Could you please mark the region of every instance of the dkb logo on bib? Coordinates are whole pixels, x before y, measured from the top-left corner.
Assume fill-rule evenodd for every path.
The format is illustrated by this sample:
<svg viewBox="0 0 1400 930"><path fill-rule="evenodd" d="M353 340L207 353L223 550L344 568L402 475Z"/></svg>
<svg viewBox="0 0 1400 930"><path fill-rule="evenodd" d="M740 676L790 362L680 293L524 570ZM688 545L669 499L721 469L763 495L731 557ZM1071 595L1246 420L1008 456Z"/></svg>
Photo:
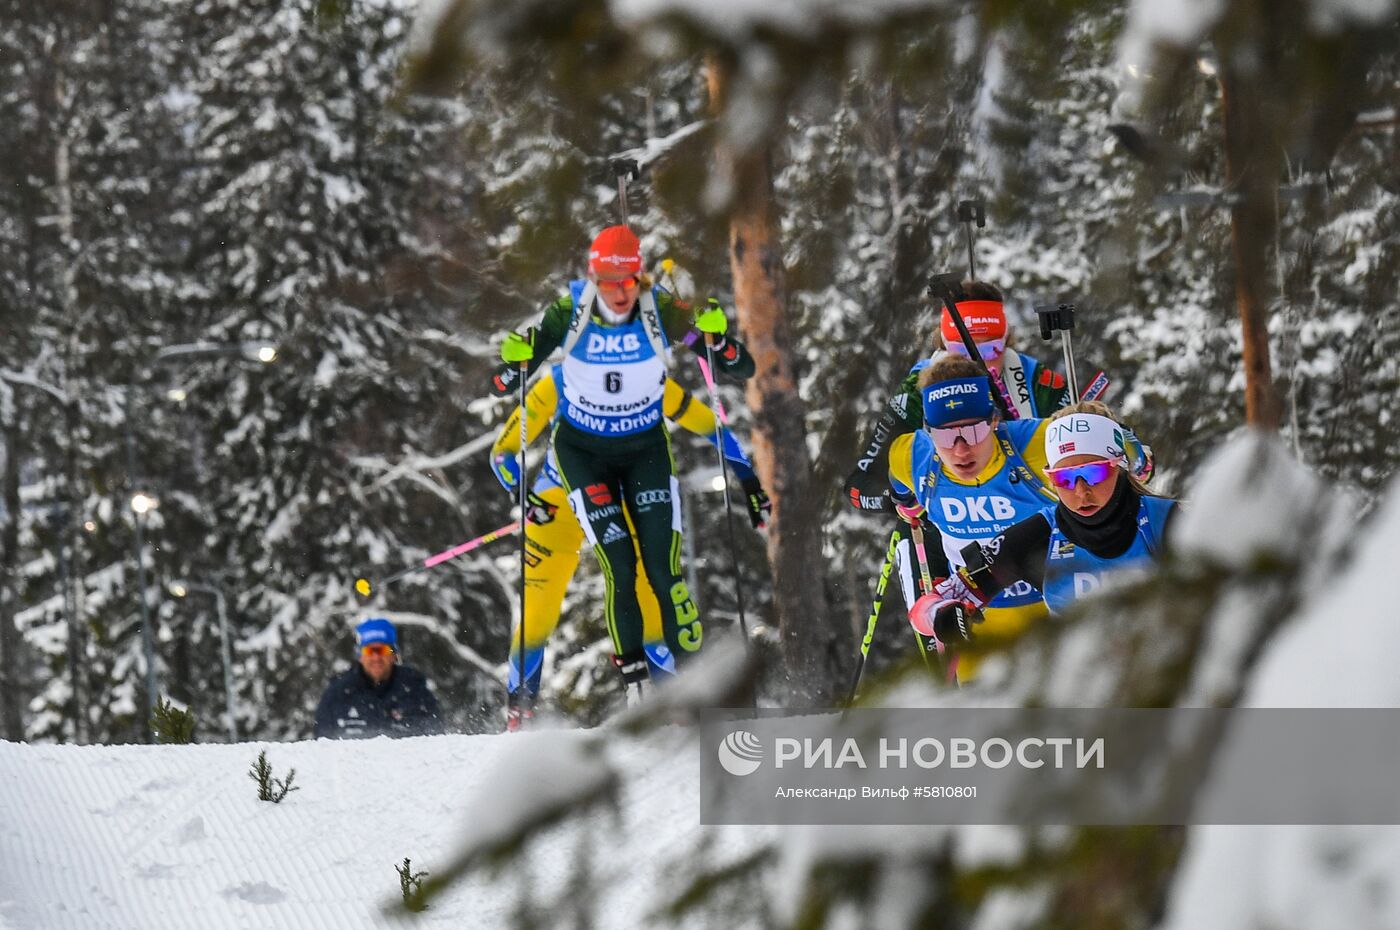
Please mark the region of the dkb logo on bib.
<svg viewBox="0 0 1400 930"><path fill-rule="evenodd" d="M945 519L950 523L962 523L970 520L988 522L995 520L1007 520L1014 517L1015 510L1011 501L1003 496L974 496L962 498L942 498L941 503Z"/></svg>
<svg viewBox="0 0 1400 930"><path fill-rule="evenodd" d="M586 351L589 355L633 353L639 351L641 347L641 341L637 335L631 332L623 334L609 334L589 333Z"/></svg>

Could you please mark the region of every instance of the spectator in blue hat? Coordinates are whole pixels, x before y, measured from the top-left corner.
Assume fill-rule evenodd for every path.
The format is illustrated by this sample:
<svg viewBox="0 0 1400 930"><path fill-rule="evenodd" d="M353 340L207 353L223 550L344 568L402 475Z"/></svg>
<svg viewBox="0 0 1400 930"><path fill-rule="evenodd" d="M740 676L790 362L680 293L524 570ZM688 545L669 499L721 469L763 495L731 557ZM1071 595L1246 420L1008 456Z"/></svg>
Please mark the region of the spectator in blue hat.
<svg viewBox="0 0 1400 930"><path fill-rule="evenodd" d="M399 662L398 641L394 625L384 617L364 620L356 629L357 664L348 671L332 679L322 696L316 713L315 734L317 738L368 738L381 735L393 737L437 734L443 732L439 705L422 673Z"/></svg>

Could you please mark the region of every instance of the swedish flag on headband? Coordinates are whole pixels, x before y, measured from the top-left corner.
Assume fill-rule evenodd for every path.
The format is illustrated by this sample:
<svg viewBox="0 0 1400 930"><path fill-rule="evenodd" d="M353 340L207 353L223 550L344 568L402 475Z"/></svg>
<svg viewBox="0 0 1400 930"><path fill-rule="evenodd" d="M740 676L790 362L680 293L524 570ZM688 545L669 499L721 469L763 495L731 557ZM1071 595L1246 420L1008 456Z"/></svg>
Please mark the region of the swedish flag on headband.
<svg viewBox="0 0 1400 930"><path fill-rule="evenodd" d="M922 395L925 422L928 427L937 427L956 421L991 417L995 411L989 382L985 376L939 382L924 389Z"/></svg>

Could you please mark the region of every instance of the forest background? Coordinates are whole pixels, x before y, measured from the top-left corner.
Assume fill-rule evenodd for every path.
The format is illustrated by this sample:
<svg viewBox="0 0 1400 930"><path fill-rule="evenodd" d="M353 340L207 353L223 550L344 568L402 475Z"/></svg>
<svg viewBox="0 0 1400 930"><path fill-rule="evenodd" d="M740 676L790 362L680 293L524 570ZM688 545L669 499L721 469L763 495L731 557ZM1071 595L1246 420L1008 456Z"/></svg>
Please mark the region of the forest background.
<svg viewBox="0 0 1400 930"><path fill-rule="evenodd" d="M1395 12L1299 4L1261 24L1260 5L1241 2L1165 55L1128 7L1102 2L921 8L803 24L757 22L743 3L728 26L664 6L611 18L598 3L449 5L430 21L398 0L1 2L0 36L0 738L114 743L147 739L142 629L145 600L160 692L192 707L206 737L222 733L223 671L213 588L227 598L239 735L264 739L305 738L323 682L351 660L350 630L366 613L350 586L509 521L510 501L490 476L485 449L510 404L484 398L500 332L531 319L578 274L592 232L619 219L611 157L674 136L631 194L631 215L653 264L672 256L773 360L771 390L726 388L726 402L776 496L777 520L768 540L741 528L739 557L750 622L771 663L762 694L771 703L827 702L846 685L890 525L850 511L840 488L893 385L931 345L930 273L967 268L957 201L984 197L990 222L977 236L977 271L1007 291L1021 349L1053 362L1059 350L1037 336L1032 305L1073 300L1081 380L1102 367L1115 381L1111 401L1158 452L1158 488L1189 498L1194 470L1246 418L1242 280L1267 327L1269 416L1297 456L1335 485L1358 489L1359 520L1396 465L1400 167L1394 130L1400 75ZM405 658L430 675L455 730L496 730L513 597L514 551L504 544L398 584L369 609L401 624ZM566 609L546 694L565 710L596 721L614 688L599 606L601 581L586 557ZM693 580L713 637L735 624L735 581L708 447L687 437L677 444L689 491ZM1226 136L1231 109L1263 115L1265 197ZM756 296L731 239L746 221L768 230L767 291ZM910 650L894 598L871 659L875 671ZM1250 207L1262 265L1241 259L1237 237ZM127 506L138 490L161 501L144 517ZM261 363L246 348L275 344L276 361Z"/></svg>

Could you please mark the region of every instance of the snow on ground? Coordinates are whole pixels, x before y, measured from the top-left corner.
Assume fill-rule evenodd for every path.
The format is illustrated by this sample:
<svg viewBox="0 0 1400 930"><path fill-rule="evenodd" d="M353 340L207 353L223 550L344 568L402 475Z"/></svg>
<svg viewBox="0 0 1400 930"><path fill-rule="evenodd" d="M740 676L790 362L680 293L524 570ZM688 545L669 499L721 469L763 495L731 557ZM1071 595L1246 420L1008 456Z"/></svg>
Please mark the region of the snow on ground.
<svg viewBox="0 0 1400 930"><path fill-rule="evenodd" d="M505 792L497 772L519 756L547 762L532 776L556 794L578 773L561 763L598 734L585 731L545 730L518 736L445 736L398 740L178 746L75 746L0 744L0 928L331 928L408 925L380 909L399 898L398 863L408 856L415 870L442 868L457 850L477 840L489 817L473 823L468 812L491 809L483 788ZM672 727L638 742L609 744L608 760L639 776L623 787L620 819L605 809L548 836L530 857L535 901L544 900L551 876L562 876L585 838L595 852L605 898L596 902L602 926L646 926L659 876L685 859L704 835L698 824L698 755L681 730ZM461 881L411 923L423 927L503 927L518 898L514 879ZM247 770L263 748L278 778L294 767L298 788L279 805L259 801ZM719 844L743 849L748 833L730 827ZM529 797L533 787L528 779L514 789Z"/></svg>

